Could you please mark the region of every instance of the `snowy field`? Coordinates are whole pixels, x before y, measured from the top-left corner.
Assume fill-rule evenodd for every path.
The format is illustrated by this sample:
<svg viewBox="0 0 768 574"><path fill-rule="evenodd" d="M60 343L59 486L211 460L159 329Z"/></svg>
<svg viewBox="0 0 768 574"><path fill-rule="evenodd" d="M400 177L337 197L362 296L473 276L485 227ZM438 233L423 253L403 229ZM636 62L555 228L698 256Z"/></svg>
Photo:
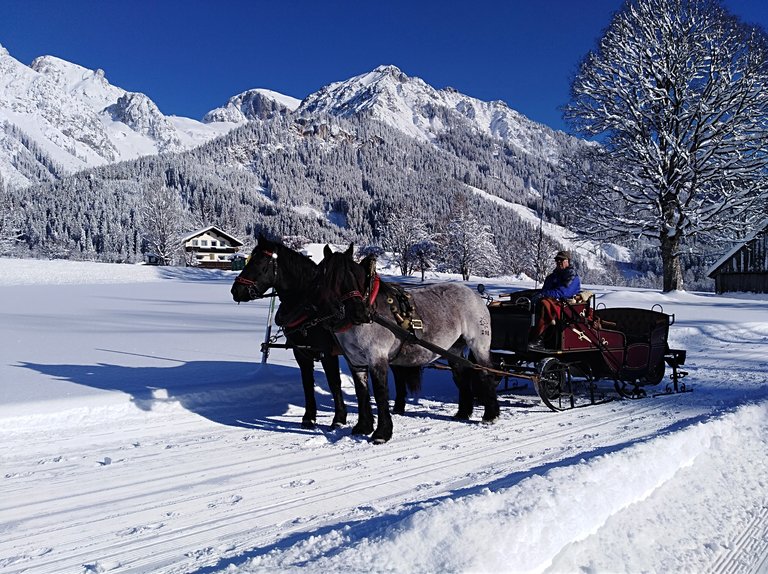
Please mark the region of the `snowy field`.
<svg viewBox="0 0 768 574"><path fill-rule="evenodd" d="M0 573L146 573L247 574L261 572L588 572L768 572L768 300L754 296L720 297L712 295L595 288L599 304L646 307L658 304L677 318L670 335L672 347L687 349L690 393L606 404L556 414L545 409L530 389L500 394L502 417L493 425L479 424L480 408L469 423L452 421L458 395L448 373L428 369L422 395L409 399L406 416L394 416L394 439L378 447L350 434L350 427L331 432L332 402L321 370L317 372L321 427L313 432L299 428L303 403L298 371L288 351L274 351L267 366L260 365L259 347L267 317L267 302L234 305L229 292L234 273L68 262L0 260ZM351 380L345 373L344 388L353 424L357 413ZM492 290L530 286L487 282Z"/></svg>

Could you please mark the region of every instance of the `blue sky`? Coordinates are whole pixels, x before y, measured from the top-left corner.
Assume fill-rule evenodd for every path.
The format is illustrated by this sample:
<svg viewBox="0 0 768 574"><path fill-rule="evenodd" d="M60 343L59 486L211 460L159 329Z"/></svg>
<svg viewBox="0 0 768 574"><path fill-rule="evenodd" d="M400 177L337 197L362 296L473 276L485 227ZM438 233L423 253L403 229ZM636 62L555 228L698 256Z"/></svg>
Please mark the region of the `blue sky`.
<svg viewBox="0 0 768 574"><path fill-rule="evenodd" d="M418 76L437 88L451 86L468 95L484 100L501 100L528 117L558 129L565 129L559 108L568 101L570 78L583 56L594 46L623 0L441 0L121 0L0 0L0 42L14 58L28 65L36 56L53 55L91 69L102 68L113 85L147 94L164 113L199 119L209 110L224 104L229 97L251 88L267 88L301 99L325 85L366 72L382 64L394 64L409 76ZM768 3L763 0L726 0L726 6L744 20L768 26Z"/></svg>

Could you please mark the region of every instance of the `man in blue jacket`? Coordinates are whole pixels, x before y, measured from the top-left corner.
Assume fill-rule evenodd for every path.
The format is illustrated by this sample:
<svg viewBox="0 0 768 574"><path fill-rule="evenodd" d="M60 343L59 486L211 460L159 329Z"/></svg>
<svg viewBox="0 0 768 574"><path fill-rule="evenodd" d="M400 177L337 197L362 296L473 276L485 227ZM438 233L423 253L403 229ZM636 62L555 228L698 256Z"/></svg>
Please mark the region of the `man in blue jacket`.
<svg viewBox="0 0 768 574"><path fill-rule="evenodd" d="M570 251L559 251L555 256L556 267L545 279L541 291L531 298L534 305L540 304L538 320L531 334L531 347L543 347L543 336L548 327L553 324L559 316L561 307L557 301L571 298L581 291L581 284L580 279L574 267L570 265L571 255Z"/></svg>

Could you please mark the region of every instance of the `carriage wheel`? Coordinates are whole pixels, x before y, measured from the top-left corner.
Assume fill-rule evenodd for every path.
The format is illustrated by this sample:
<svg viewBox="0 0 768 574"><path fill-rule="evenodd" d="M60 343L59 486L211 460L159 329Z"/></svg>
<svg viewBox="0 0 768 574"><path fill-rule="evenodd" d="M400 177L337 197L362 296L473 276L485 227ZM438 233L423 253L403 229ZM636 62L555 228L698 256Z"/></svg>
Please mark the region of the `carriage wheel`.
<svg viewBox="0 0 768 574"><path fill-rule="evenodd" d="M567 366L554 358L550 357L544 359L537 364L537 369L539 376L535 381L535 390L544 403L552 410L559 411L567 408L571 408L567 386L569 377L567 371Z"/></svg>
<svg viewBox="0 0 768 574"><path fill-rule="evenodd" d="M646 391L639 385L633 382L629 383L625 381L616 381L614 384L614 388L621 397L627 399L638 399L645 398L647 395Z"/></svg>
<svg viewBox="0 0 768 574"><path fill-rule="evenodd" d="M641 380L642 384L654 386L659 384L663 380L665 375L666 365L663 357L657 364L649 369L647 374Z"/></svg>
<svg viewBox="0 0 768 574"><path fill-rule="evenodd" d="M539 376L535 383L537 393L547 407L554 411L561 411L605 402L609 400L597 387L594 381L589 377L581 379L573 377L568 365L552 357L549 357L541 361L537 366Z"/></svg>

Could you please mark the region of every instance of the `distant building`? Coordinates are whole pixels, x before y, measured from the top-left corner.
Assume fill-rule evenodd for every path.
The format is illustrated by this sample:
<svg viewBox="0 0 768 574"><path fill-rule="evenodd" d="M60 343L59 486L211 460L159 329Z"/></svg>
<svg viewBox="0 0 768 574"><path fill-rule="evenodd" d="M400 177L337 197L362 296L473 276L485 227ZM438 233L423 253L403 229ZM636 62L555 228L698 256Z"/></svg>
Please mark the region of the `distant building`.
<svg viewBox="0 0 768 574"><path fill-rule="evenodd" d="M736 246L711 267L708 276L714 279L716 293L741 292L768 293L768 220L765 220L750 237Z"/></svg>
<svg viewBox="0 0 768 574"><path fill-rule="evenodd" d="M210 268L231 269L233 257L243 245L241 241L229 234L214 226L209 226L191 233L182 239L187 261L193 260L198 267Z"/></svg>

